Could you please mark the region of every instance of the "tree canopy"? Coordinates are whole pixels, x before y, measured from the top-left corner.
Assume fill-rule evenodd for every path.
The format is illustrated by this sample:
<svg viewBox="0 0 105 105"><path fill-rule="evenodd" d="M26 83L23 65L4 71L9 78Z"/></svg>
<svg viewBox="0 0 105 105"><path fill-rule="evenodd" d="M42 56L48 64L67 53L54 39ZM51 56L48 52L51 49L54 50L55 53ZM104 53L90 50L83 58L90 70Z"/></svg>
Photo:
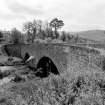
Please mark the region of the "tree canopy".
<svg viewBox="0 0 105 105"><path fill-rule="evenodd" d="M53 29L54 27L54 33L55 31L56 38L58 38L58 34L57 30L63 27L64 25L63 21L58 19L59 18L55 18L51 20L53 21L50 22L50 25Z"/></svg>
<svg viewBox="0 0 105 105"><path fill-rule="evenodd" d="M50 22L50 26L55 29L56 32L57 30L58 29L63 27L61 26L65 26L64 25L63 21L58 19L59 18L55 18L51 20L53 21Z"/></svg>

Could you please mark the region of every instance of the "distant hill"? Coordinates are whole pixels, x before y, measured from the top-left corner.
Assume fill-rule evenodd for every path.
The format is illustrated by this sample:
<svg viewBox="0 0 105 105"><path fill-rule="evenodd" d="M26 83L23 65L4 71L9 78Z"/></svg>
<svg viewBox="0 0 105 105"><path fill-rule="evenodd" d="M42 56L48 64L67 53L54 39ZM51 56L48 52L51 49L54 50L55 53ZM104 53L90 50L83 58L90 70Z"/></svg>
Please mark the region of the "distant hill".
<svg viewBox="0 0 105 105"><path fill-rule="evenodd" d="M88 30L88 31L74 32L75 35L79 34L78 35L78 36L89 39L98 41L102 41L105 40L105 30Z"/></svg>

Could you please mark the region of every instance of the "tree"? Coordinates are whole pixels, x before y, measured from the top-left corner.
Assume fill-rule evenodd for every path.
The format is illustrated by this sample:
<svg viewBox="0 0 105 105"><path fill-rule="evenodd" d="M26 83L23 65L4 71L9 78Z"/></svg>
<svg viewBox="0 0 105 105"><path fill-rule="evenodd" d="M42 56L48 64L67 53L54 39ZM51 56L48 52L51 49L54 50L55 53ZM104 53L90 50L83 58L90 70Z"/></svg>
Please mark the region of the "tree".
<svg viewBox="0 0 105 105"><path fill-rule="evenodd" d="M32 42L33 43L35 38L37 29L36 28L36 21L34 20L33 22L29 22L25 23L23 27L25 32L26 32L27 36L27 42Z"/></svg>
<svg viewBox="0 0 105 105"><path fill-rule="evenodd" d="M57 37L58 33L57 30L61 28L63 27L61 26L65 26L64 25L63 21L56 18L55 18L50 22L50 26L55 29L54 30L54 32L57 39L58 35Z"/></svg>
<svg viewBox="0 0 105 105"><path fill-rule="evenodd" d="M44 25L44 27L45 37L50 38L48 37L53 38L53 32L51 27L49 23L46 21Z"/></svg>
<svg viewBox="0 0 105 105"><path fill-rule="evenodd" d="M37 30L37 37L41 39L44 39L45 37L45 33L43 29L42 30L43 22L41 20L37 20L36 22Z"/></svg>
<svg viewBox="0 0 105 105"><path fill-rule="evenodd" d="M40 34L42 30L42 28L43 22L41 20L37 20L36 23L37 29Z"/></svg>
<svg viewBox="0 0 105 105"><path fill-rule="evenodd" d="M72 37L73 36L68 33L67 34L67 40L70 41L71 41Z"/></svg>
<svg viewBox="0 0 105 105"><path fill-rule="evenodd" d="M77 36L75 38L75 43L78 43L79 41L79 37L77 33Z"/></svg>
<svg viewBox="0 0 105 105"><path fill-rule="evenodd" d="M66 41L67 38L66 33L65 31L62 31L60 39L63 41Z"/></svg>
<svg viewBox="0 0 105 105"><path fill-rule="evenodd" d="M43 22L40 20L35 20L35 18L32 22L28 22L23 25L24 29L25 33L26 31L27 36L27 40L28 42L32 42L33 43L35 38L37 37L40 38L44 38L45 34L43 30L42 29Z"/></svg>
<svg viewBox="0 0 105 105"><path fill-rule="evenodd" d="M0 38L3 38L3 34L0 30Z"/></svg>
<svg viewBox="0 0 105 105"><path fill-rule="evenodd" d="M22 43L23 43L23 36L20 31L18 31L15 27L13 30L12 28L11 35L11 42L15 44Z"/></svg>

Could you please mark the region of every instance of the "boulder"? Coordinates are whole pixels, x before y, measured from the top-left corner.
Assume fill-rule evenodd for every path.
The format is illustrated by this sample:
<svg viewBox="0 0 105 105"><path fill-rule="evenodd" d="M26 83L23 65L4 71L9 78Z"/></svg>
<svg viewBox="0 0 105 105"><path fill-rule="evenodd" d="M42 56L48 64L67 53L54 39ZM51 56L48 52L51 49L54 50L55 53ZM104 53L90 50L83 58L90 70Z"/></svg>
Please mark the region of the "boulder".
<svg viewBox="0 0 105 105"><path fill-rule="evenodd" d="M1 80L0 81L0 86L4 84L6 84L10 82L14 77L6 77Z"/></svg>
<svg viewBox="0 0 105 105"><path fill-rule="evenodd" d="M12 65L22 65L23 63L22 64L22 59L15 57L9 57L6 62L6 64L11 66Z"/></svg>
<svg viewBox="0 0 105 105"><path fill-rule="evenodd" d="M12 71L16 70L16 68L12 66L1 66L0 68L0 72L3 72L1 73L8 71Z"/></svg>
<svg viewBox="0 0 105 105"><path fill-rule="evenodd" d="M11 66L3 66L1 67L0 68L0 79L4 79L3 78L8 76L12 74L12 73L17 69Z"/></svg>

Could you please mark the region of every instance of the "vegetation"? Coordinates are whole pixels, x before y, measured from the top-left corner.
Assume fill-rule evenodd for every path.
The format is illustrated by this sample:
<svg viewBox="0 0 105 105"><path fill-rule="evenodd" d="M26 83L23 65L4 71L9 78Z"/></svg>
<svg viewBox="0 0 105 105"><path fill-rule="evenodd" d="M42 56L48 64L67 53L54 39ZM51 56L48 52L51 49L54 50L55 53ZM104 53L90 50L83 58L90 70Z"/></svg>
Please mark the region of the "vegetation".
<svg viewBox="0 0 105 105"><path fill-rule="evenodd" d="M4 33L0 32L0 38L3 38L3 34Z"/></svg>
<svg viewBox="0 0 105 105"><path fill-rule="evenodd" d="M23 27L25 32L26 32L27 38L27 42L29 42L33 43L36 38L45 39L45 37L52 37L53 35L51 34L53 34L50 25L49 27L49 23L45 22L47 23L45 24L40 20L32 20L34 21L25 23Z"/></svg>
<svg viewBox="0 0 105 105"><path fill-rule="evenodd" d="M65 42L67 39L66 33L63 31L62 31L60 39Z"/></svg>
<svg viewBox="0 0 105 105"><path fill-rule="evenodd" d="M92 71L88 71L87 73L76 74L74 78L72 75L72 78L68 77L64 75L60 76L61 77L52 75L51 76L42 80L38 79L31 80L24 83L19 83L11 86L10 88L6 87L5 86L6 91L4 95L3 92L0 91L1 96L0 97L0 104L2 105L10 103L8 104L11 105L32 105L53 105L92 105L104 105L105 101L104 99L105 97L104 92L105 94L105 78L102 72L96 72L92 73Z"/></svg>
<svg viewBox="0 0 105 105"><path fill-rule="evenodd" d="M35 19L31 21L26 22L23 24L23 28L24 34L15 28L11 30L12 31L5 33L9 35L6 35L7 39L5 40L10 39L10 41L14 43L18 43L19 41L19 43L23 41L24 43L24 41L30 43L34 43L34 40L37 39L50 39L48 38L52 39L56 39L64 41L62 42L75 43L73 44L78 43L87 43L89 40L90 42L90 40L82 38L77 35L73 34L70 33L65 31L59 31L61 32L57 31L62 28L64 25L64 24L63 20L57 19L59 18L55 18L53 19L49 22L45 21L45 22L41 20L35 20ZM1 38L3 34L1 32L0 34ZM11 36L12 37L7 37L7 36ZM104 46L102 45L100 46L102 47ZM99 47L100 45L100 44L98 45ZM93 48L95 46L94 44ZM8 34L11 33L10 35Z"/></svg>
<svg viewBox="0 0 105 105"><path fill-rule="evenodd" d="M11 42L15 44L22 43L23 43L24 40L23 37L22 33L15 28L11 31Z"/></svg>
<svg viewBox="0 0 105 105"><path fill-rule="evenodd" d="M63 21L58 19L59 18L54 18L50 23L50 25L53 29L54 27L54 32L56 40L59 36L59 35L57 31L57 30L63 26L64 26L64 25Z"/></svg>
<svg viewBox="0 0 105 105"><path fill-rule="evenodd" d="M24 31L26 32L27 36L27 42L31 42L30 41L33 43L36 36L37 26L36 27L36 22L35 20L32 24L32 22L28 22L24 24Z"/></svg>
<svg viewBox="0 0 105 105"><path fill-rule="evenodd" d="M17 70L18 73L17 73L15 79L14 77L14 82L19 82L17 83L12 83L13 81L6 85L5 84L1 86L0 87L0 105L104 105L105 103L105 57L100 54L100 52L94 49L89 50L89 46L91 47L91 45L89 45L86 49L86 45L82 45L85 46L85 47L76 46L72 46L70 47L71 55L71 61L70 65L70 69L59 76L57 76L50 74L50 76L46 78L42 79L39 78L35 76L33 72L32 71L28 70L25 69L24 74L28 73L27 74L27 78L22 78L21 74L19 74L22 70ZM26 34L26 41L29 43L34 43L34 40L38 38L43 39L49 38L62 40L63 42L74 43L72 44L83 43L87 43L89 39L86 39L82 38L77 35L74 35L70 33L63 31L62 30L59 34L58 29L62 28L64 24L63 21L58 19L59 18L55 18L50 22L45 22L45 23L40 20L35 20L27 22L23 25L24 33L24 35L19 31L15 28L11 31L11 42L15 44L22 43L24 42L24 37ZM5 74L0 73L1 78L5 77L11 74L10 72L3 73ZM93 45L92 47L96 48L98 47L99 49L99 45ZM62 54L61 51L62 50L57 47L56 47L61 54ZM32 73L29 74L29 72L32 72ZM15 51L17 50L19 49L15 49ZM63 59L63 55L61 58ZM38 48L40 48L39 45Z"/></svg>

